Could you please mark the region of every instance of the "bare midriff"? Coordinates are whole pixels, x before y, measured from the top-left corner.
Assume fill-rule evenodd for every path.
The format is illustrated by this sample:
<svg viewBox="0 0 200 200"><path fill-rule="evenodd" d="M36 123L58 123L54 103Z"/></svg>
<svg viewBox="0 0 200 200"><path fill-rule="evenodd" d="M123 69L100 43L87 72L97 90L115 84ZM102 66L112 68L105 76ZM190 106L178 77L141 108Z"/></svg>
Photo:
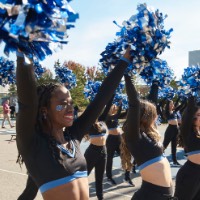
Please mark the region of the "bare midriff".
<svg viewBox="0 0 200 200"><path fill-rule="evenodd" d="M171 125L178 125L178 120L176 119L172 120L168 120L168 124Z"/></svg>
<svg viewBox="0 0 200 200"><path fill-rule="evenodd" d="M106 143L106 137L105 136L101 136L101 137L90 138L90 143L97 146L104 146Z"/></svg>
<svg viewBox="0 0 200 200"><path fill-rule="evenodd" d="M71 182L58 186L47 191L42 194L44 200L82 200L89 200L89 195L88 178L86 177L82 177L84 178L79 178L74 180Z"/></svg>
<svg viewBox="0 0 200 200"><path fill-rule="evenodd" d="M162 160L152 164L146 167L140 171L140 173L142 177L143 180L147 182L152 183L152 184L164 187L171 187L172 183L172 179L170 165L167 159L165 158L162 159Z"/></svg>
<svg viewBox="0 0 200 200"><path fill-rule="evenodd" d="M195 154L193 155L188 155L187 159L192 162L198 165L200 165L200 154Z"/></svg>

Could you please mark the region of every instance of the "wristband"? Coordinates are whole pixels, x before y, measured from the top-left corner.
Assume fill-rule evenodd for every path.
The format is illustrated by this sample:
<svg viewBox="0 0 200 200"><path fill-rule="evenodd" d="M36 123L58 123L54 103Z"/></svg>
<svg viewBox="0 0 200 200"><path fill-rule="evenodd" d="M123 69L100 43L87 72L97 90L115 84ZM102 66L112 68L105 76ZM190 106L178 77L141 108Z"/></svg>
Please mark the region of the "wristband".
<svg viewBox="0 0 200 200"><path fill-rule="evenodd" d="M128 63L129 64L131 64L131 61L128 59L124 57L121 57L120 60L122 60Z"/></svg>

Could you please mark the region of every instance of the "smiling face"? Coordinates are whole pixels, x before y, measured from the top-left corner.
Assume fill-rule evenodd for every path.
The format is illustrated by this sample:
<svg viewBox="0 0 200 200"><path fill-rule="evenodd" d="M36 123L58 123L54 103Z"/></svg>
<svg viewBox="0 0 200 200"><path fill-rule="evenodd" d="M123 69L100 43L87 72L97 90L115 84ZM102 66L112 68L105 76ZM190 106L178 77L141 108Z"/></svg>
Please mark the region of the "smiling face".
<svg viewBox="0 0 200 200"><path fill-rule="evenodd" d="M72 99L69 91L64 87L58 87L53 91L52 96L50 102L50 107L46 110L47 114L47 116L50 120L52 124L53 128L62 128L71 126L73 124L74 116L74 111Z"/></svg>

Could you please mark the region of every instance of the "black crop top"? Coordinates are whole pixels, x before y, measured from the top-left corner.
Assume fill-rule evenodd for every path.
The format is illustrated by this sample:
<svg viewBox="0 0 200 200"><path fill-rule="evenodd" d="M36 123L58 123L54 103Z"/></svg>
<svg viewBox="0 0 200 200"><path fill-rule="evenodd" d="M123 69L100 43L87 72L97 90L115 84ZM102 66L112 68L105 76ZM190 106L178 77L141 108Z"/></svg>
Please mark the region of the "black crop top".
<svg viewBox="0 0 200 200"><path fill-rule="evenodd" d="M154 159L163 155L163 150L162 143L159 143L154 141L144 133L141 133L140 128L140 101L136 90L134 86L133 82L130 77L126 75L125 77L126 87L126 91L128 96L129 104L129 108L127 118L127 124L125 127L125 136L127 145L129 150L134 158L136 162L139 166L150 160Z"/></svg>
<svg viewBox="0 0 200 200"><path fill-rule="evenodd" d="M97 136L102 134L106 134L107 130L107 127L105 123L103 122L98 122L98 125L101 127L99 128L100 130L101 131L97 130L98 129L93 126L91 127L89 131L89 135L92 136L90 135L95 136L96 135Z"/></svg>
<svg viewBox="0 0 200 200"><path fill-rule="evenodd" d="M188 101L188 104L184 112L184 115L182 119L181 130L181 136L182 134L184 144L186 149L188 153L192 152L196 153L194 152L200 153L200 142L200 138L198 138L193 130L194 117L195 113L195 106L196 102L194 97L190 97ZM198 150L199 152L197 152Z"/></svg>
<svg viewBox="0 0 200 200"><path fill-rule="evenodd" d="M114 94L107 104L105 109L104 110L102 114L99 118L99 120L104 121L105 121L106 124L108 129L114 129L118 127L119 126L119 122L118 118L120 117L122 109L122 105L120 105L116 114L112 115L110 115L108 114L112 105L112 104L115 94Z"/></svg>
<svg viewBox="0 0 200 200"><path fill-rule="evenodd" d="M171 114L170 112L167 116L167 120L169 121L172 120L176 120L177 118L177 113L174 111L173 110Z"/></svg>
<svg viewBox="0 0 200 200"><path fill-rule="evenodd" d="M170 113L168 112L166 113L166 117L168 121L172 120L181 119L181 114L180 114L183 110L185 107L186 106L184 100L179 106L178 103L180 98L178 98L177 101L176 101L174 106L175 106L174 110Z"/></svg>
<svg viewBox="0 0 200 200"><path fill-rule="evenodd" d="M106 120L106 124L109 130L110 129L114 129L118 127L119 125L119 120L118 119L120 115L121 111L121 107L120 105L119 109L116 114L112 115L107 115Z"/></svg>
<svg viewBox="0 0 200 200"><path fill-rule="evenodd" d="M27 169L38 187L47 183L70 176L79 171L82 172L86 170L86 161L80 150L80 143L84 135L87 134L90 128L97 118L104 107L111 97L118 85L128 64L125 60L120 60L117 65L104 81L95 98L88 106L82 115L74 121L73 125L69 127L66 133L69 137L70 143L73 142L76 148L75 157L73 158L68 157L67 155L63 157L63 164L61 164L53 158L51 151L50 151L47 139L40 132L36 131L35 126L37 114L38 104L37 90L36 85L35 76L32 64L26 64L23 55L19 53L17 57L17 89L19 104L19 110L16 127L17 137L17 146L20 154L21 154Z"/></svg>

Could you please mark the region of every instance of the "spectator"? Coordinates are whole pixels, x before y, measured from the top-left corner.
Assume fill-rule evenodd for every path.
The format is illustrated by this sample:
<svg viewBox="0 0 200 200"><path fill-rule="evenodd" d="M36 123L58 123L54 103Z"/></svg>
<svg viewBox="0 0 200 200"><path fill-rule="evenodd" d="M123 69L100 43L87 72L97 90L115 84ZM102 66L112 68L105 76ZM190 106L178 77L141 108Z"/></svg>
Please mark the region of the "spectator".
<svg viewBox="0 0 200 200"><path fill-rule="evenodd" d="M7 119L9 123L11 128L15 127L11 124L10 117L10 110L11 112L9 105L9 100L8 99L4 102L3 107L3 115L2 128L5 128L4 123L6 119Z"/></svg>

